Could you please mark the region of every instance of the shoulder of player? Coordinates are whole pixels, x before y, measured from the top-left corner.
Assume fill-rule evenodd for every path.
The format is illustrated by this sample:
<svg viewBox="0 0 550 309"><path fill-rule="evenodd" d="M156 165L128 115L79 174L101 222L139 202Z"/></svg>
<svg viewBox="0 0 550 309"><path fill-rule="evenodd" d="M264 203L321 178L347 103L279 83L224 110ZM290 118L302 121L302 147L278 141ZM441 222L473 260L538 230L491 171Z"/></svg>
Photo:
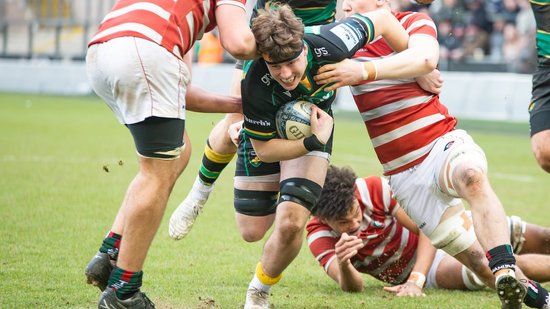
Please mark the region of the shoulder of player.
<svg viewBox="0 0 550 309"><path fill-rule="evenodd" d="M427 14L420 12L407 11L405 12L393 12L394 16L398 19L405 29L409 29L410 27L431 26L435 27L435 23L431 17Z"/></svg>

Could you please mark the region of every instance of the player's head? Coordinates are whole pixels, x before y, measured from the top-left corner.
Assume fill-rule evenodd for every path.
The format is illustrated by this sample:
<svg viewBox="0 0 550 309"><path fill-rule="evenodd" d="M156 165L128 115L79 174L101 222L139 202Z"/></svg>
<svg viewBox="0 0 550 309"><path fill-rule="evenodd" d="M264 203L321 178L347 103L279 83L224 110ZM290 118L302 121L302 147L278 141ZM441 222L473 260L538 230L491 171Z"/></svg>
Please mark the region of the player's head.
<svg viewBox="0 0 550 309"><path fill-rule="evenodd" d="M305 72L307 65L307 47L304 43L303 39L304 33L304 27L300 19L295 16L291 8L287 5L271 4L264 9L258 11L258 16L254 19L251 27L257 43L257 49L266 63L272 77L287 90L292 90L297 87Z"/></svg>
<svg viewBox="0 0 550 309"><path fill-rule="evenodd" d="M356 13L365 13L373 11L382 8L389 8L389 0L342 0L342 11L345 17L348 17Z"/></svg>
<svg viewBox="0 0 550 309"><path fill-rule="evenodd" d="M351 235L358 233L363 216L359 203L355 196L355 181L357 177L353 170L347 167L339 168L331 165L328 169L321 195L318 202L313 210L313 215L329 226L338 233L347 233Z"/></svg>

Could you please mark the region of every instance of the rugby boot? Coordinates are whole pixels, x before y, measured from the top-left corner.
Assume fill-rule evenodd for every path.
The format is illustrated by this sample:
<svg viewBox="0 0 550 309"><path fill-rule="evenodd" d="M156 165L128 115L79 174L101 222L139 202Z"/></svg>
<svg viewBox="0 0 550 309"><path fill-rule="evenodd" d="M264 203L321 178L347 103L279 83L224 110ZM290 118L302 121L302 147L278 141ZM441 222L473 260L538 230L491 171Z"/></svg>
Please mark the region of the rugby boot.
<svg viewBox="0 0 550 309"><path fill-rule="evenodd" d="M98 304L98 309L154 309L155 307L154 303L142 292L138 291L131 297L123 300L119 299L116 295L116 291L109 286L103 293Z"/></svg>
<svg viewBox="0 0 550 309"><path fill-rule="evenodd" d="M511 270L507 273L499 275L496 279L496 289L502 305L501 306L502 309L511 309L522 308L522 305L527 292L526 288L515 276L515 272Z"/></svg>
<svg viewBox="0 0 550 309"><path fill-rule="evenodd" d="M107 253L97 252L95 256L91 260L88 264L85 269L85 274L87 278L87 283L98 287L102 292L106 289L109 277L114 267L114 261L112 261Z"/></svg>
<svg viewBox="0 0 550 309"><path fill-rule="evenodd" d="M247 290L246 298L246 302L244 306L244 309L269 309L270 307L268 297L269 299L269 297L268 293L258 289L251 287Z"/></svg>

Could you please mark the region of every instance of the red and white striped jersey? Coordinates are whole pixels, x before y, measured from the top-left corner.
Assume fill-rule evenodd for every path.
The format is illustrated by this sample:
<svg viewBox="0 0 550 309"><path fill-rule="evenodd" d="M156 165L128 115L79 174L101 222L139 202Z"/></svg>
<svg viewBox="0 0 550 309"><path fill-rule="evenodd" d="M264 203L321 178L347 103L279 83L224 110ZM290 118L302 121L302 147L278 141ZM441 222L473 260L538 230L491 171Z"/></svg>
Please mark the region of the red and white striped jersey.
<svg viewBox="0 0 550 309"><path fill-rule="evenodd" d="M359 111L366 126L374 148L379 160L382 164L385 175L394 174L421 163L428 154L437 138L448 132L453 130L456 124L456 118L449 115L446 107L440 103L439 97L423 90L413 79L401 79L397 80L387 80L365 81L350 88ZM432 19L424 13L408 12L402 13L392 12L410 35L427 35L436 39L437 35L436 27ZM374 60L389 56L395 53L381 37L358 51L353 57L360 61Z"/></svg>
<svg viewBox="0 0 550 309"><path fill-rule="evenodd" d="M183 57L197 40L201 39L204 33L210 31L216 27L215 10L217 6L225 4L236 5L244 9L245 0L122 0L118 0L109 14L106 15L101 24L98 31L90 41L89 45L104 42L117 37L130 36L146 39L154 42L164 47L178 57Z"/></svg>
<svg viewBox="0 0 550 309"><path fill-rule="evenodd" d="M363 218L360 229L360 237L365 245L351 260L352 264L358 271L369 274L380 280L393 284L399 284L405 282L414 265L418 240L418 236L405 228L397 222L394 216L399 207L396 201L392 197L389 185L386 180L380 177L371 176L366 178L357 178L356 183L356 195L363 213ZM330 264L336 260L335 245L341 236L331 229L329 225L322 223L313 216L307 226L307 237L309 249L326 272Z"/></svg>

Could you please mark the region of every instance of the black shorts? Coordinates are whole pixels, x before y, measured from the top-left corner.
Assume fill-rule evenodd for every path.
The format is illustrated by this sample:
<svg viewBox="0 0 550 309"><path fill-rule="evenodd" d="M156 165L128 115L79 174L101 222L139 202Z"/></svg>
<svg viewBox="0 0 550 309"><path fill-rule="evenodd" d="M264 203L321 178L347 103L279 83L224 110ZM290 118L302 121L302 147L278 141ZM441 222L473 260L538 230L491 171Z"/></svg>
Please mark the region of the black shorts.
<svg viewBox="0 0 550 309"><path fill-rule="evenodd" d="M538 66L533 76L532 100L529 107L530 121L530 132L531 136L539 132L546 130L550 130L550 66Z"/></svg>
<svg viewBox="0 0 550 309"><path fill-rule="evenodd" d="M249 137L244 132L242 129L239 139L239 143L237 153L237 160L236 165L235 176L246 176L250 177L259 176L264 176L268 175L277 174L280 172L280 166L279 162L269 163L262 162L257 156Z"/></svg>
<svg viewBox="0 0 550 309"><path fill-rule="evenodd" d="M126 125L132 134L137 152L144 157L171 160L179 158L184 142L184 136L185 120L174 118L150 117L139 123Z"/></svg>
<svg viewBox="0 0 550 309"><path fill-rule="evenodd" d="M237 152L237 158L235 176L248 176L250 177L271 175L280 173L280 166L279 162L269 163L263 162L258 158L250 140L250 139L243 129L241 132L239 139L239 144ZM334 132L333 132L328 142L324 151L330 155L332 151Z"/></svg>

